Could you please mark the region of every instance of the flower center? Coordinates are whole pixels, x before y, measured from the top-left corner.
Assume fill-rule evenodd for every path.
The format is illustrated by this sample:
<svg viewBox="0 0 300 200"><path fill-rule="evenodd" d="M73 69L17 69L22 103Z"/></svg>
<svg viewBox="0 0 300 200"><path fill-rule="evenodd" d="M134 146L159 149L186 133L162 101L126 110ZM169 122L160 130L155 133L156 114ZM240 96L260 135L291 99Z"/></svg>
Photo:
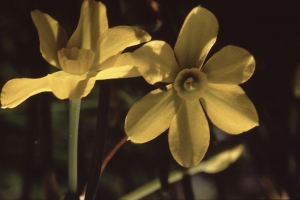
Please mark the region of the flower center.
<svg viewBox="0 0 300 200"><path fill-rule="evenodd" d="M193 77L188 77L184 83L183 87L187 90L192 91L196 89L196 82Z"/></svg>
<svg viewBox="0 0 300 200"><path fill-rule="evenodd" d="M92 50L86 49L79 49L76 47L70 48L72 49L62 48L62 49L58 51L58 56L59 62L63 70L68 73L72 74L81 75L89 71L94 61L94 58L95 54Z"/></svg>
<svg viewBox="0 0 300 200"><path fill-rule="evenodd" d="M200 69L194 68L190 68L192 69L185 69L178 73L177 77L175 79L174 84L174 88L177 92L178 96L186 100L192 101L190 100L200 99L203 95L207 87L207 79L204 73L199 70Z"/></svg>

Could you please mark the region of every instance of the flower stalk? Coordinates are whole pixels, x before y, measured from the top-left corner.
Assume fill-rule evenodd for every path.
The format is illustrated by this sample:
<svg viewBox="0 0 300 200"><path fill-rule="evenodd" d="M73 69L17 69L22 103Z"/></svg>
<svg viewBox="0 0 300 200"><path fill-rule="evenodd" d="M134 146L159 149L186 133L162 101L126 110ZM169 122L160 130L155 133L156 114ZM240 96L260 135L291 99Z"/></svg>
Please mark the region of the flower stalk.
<svg viewBox="0 0 300 200"><path fill-rule="evenodd" d="M77 193L77 175L78 171L77 167L78 161L77 163L78 158L77 154L78 148L78 131L79 121L80 109L81 99L76 99L78 100L69 100L69 133L68 154L68 184L69 192L74 194Z"/></svg>

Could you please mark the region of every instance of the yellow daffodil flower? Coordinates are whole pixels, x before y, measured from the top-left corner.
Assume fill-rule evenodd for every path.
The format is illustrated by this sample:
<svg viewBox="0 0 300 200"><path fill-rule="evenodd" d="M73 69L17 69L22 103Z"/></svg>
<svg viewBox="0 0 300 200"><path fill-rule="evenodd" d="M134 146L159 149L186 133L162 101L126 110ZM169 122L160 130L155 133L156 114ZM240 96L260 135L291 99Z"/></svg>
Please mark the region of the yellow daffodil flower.
<svg viewBox="0 0 300 200"><path fill-rule="evenodd" d="M108 28L108 22L106 14L106 8L104 4L91 0L84 0L82 4L79 22L77 28L68 41L66 33L56 20L51 17L47 14L37 10L31 11L31 16L38 31L40 42L40 50L45 60L50 64L61 71L50 74L42 78L34 79L23 78L10 80L4 85L1 95L1 100L2 108L11 108L15 107L31 96L41 92L53 92L55 96L61 99L79 99L89 94L94 85L96 80L114 78L136 77L140 75L133 65L130 53L120 54L126 47L142 43L150 40L151 38L147 32L139 29L127 26L119 26L112 28Z"/></svg>
<svg viewBox="0 0 300 200"><path fill-rule="evenodd" d="M193 9L186 18L177 39L174 50L166 43L162 41L152 41L147 43L133 53L134 59L138 69L148 83L153 84L161 82L166 83L173 83L167 85L164 92L159 89L152 91L131 107L125 120L125 130L131 141L135 143L143 143L152 140L169 128L168 140L171 152L175 160L181 165L187 167L194 166L200 162L208 149L210 137L206 114L213 124L225 132L232 134L238 134L246 131L258 125L258 116L255 107L238 84L245 82L252 76L255 68L255 60L249 52L236 46L226 46L214 55L203 65L205 59L210 49L215 42L218 30L218 22L214 15L206 9L199 6Z"/></svg>

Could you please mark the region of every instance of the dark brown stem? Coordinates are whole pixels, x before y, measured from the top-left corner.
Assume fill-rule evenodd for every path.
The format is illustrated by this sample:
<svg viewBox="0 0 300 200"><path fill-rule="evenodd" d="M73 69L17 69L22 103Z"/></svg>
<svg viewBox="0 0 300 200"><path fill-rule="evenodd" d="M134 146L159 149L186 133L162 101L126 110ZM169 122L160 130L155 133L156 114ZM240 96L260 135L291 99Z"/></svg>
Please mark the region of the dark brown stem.
<svg viewBox="0 0 300 200"><path fill-rule="evenodd" d="M102 173L105 168L107 164L119 149L127 140L129 138L126 136L124 136L111 150L106 156L103 160L102 165L100 172L100 174ZM85 187L81 195L81 196L85 196L86 190L86 185Z"/></svg>
<svg viewBox="0 0 300 200"><path fill-rule="evenodd" d="M96 199L96 195L99 188L100 176L101 174L99 169L101 169L103 162L103 157L106 137L108 117L109 106L110 88L110 81L108 80L102 80L104 81L99 81L100 88L99 95L98 107L97 120L95 139L92 158L91 165L89 170L88 181L87 180L86 194L85 199L88 200L92 200Z"/></svg>

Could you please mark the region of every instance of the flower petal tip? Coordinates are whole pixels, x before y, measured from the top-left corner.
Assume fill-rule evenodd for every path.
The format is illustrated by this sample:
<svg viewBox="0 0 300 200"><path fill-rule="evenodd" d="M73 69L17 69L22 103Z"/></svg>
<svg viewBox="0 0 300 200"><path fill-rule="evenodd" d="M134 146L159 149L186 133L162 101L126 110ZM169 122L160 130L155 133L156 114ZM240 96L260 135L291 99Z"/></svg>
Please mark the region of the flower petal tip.
<svg viewBox="0 0 300 200"><path fill-rule="evenodd" d="M145 42L147 42L151 40L152 38L145 30L144 36L145 34Z"/></svg>
<svg viewBox="0 0 300 200"><path fill-rule="evenodd" d="M140 40L140 43L142 43L150 41L152 37L145 31L144 31L143 35Z"/></svg>
<svg viewBox="0 0 300 200"><path fill-rule="evenodd" d="M137 39L138 38L139 38L141 43L143 42L147 42L151 40L152 37L151 37L149 33L141 29L137 28L134 27Z"/></svg>
<svg viewBox="0 0 300 200"><path fill-rule="evenodd" d="M8 107L6 106L1 106L2 109L6 109Z"/></svg>
<svg viewBox="0 0 300 200"><path fill-rule="evenodd" d="M131 140L129 136L127 139L127 141L130 141Z"/></svg>

